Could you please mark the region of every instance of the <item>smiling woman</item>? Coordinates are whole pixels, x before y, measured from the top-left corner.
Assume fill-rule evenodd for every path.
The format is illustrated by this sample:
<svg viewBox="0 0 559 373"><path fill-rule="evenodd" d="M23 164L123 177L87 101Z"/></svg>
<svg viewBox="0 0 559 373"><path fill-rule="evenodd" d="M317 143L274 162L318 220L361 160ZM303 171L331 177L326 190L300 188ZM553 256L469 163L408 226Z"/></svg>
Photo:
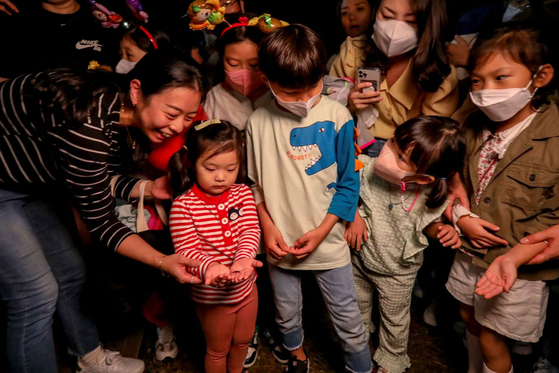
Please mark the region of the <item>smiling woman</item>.
<svg viewBox="0 0 559 373"><path fill-rule="evenodd" d="M195 283L201 281L184 270L188 266L195 266L199 263L178 255L164 256L119 222L114 213L113 196L129 201L138 197L140 181L121 175L111 188L111 181L123 172L123 166L133 154L129 147L137 143L136 154L149 151L149 144L160 142L183 131L191 123L205 91L201 74L180 54L156 51L145 56L130 74L129 89L121 90L102 73L79 74L66 69L24 76L0 84L0 143L0 262L3 268L0 274L0 297L7 301L8 316L7 343L11 372L31 371L56 372L57 367L51 329L52 319L56 304L72 350L76 356L82 372L89 372L89 364L109 363L118 364L115 357L101 350L95 325L81 313L79 298L85 278L83 262L60 213L70 195L93 237L118 253L165 271L181 282ZM166 177L147 182L144 195L165 199L171 198ZM143 372L143 362L119 357L127 367L124 372ZM128 132L128 126L137 130Z"/></svg>

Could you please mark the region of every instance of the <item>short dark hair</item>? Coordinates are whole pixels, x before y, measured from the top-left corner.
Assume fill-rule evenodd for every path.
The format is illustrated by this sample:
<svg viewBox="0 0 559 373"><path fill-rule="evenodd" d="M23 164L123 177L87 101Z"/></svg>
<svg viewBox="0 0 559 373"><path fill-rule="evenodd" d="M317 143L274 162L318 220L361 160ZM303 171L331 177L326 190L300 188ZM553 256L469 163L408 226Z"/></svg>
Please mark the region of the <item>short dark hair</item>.
<svg viewBox="0 0 559 373"><path fill-rule="evenodd" d="M484 64L495 54L501 54L506 58L510 58L514 62L525 65L532 74L536 74L540 66L551 62L551 58L549 52L543 33L535 29L519 26L511 28L502 28L486 33L480 34L470 54L470 71L473 71L476 67ZM553 91L552 83L547 86L539 88L532 100L532 106L537 109L548 102L547 96Z"/></svg>
<svg viewBox="0 0 559 373"><path fill-rule="evenodd" d="M322 78L326 72L327 54L323 43L318 34L306 26L298 24L294 24L280 28L263 39L258 52L260 69L270 82L274 82L283 87L294 88L304 88L316 85Z"/></svg>

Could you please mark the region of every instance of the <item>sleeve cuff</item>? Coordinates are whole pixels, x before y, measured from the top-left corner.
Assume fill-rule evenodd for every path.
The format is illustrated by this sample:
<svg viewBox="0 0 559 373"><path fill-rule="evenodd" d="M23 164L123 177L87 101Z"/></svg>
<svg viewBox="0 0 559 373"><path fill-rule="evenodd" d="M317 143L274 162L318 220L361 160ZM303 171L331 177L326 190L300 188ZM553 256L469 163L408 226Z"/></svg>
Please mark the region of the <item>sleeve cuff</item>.
<svg viewBox="0 0 559 373"><path fill-rule="evenodd" d="M459 235L463 235L460 229L457 224L458 220L462 217L467 215L473 218L478 218L480 217L473 213L465 207L460 204L456 204L458 205L453 206L452 213L452 222L454 226Z"/></svg>

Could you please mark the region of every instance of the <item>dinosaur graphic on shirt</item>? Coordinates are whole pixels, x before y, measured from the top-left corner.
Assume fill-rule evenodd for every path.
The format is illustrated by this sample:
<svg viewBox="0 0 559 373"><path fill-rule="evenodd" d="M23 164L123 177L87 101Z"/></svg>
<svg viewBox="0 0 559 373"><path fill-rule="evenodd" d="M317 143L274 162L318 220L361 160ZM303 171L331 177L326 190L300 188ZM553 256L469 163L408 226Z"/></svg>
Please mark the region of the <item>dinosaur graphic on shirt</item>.
<svg viewBox="0 0 559 373"><path fill-rule="evenodd" d="M310 176L315 174L329 167L336 162L336 157L335 146L337 134L334 122L330 121L321 121L313 124L307 127L293 129L290 133L290 145L295 149L306 151L317 147L321 154L316 158L310 158L310 163L306 166L305 173Z"/></svg>

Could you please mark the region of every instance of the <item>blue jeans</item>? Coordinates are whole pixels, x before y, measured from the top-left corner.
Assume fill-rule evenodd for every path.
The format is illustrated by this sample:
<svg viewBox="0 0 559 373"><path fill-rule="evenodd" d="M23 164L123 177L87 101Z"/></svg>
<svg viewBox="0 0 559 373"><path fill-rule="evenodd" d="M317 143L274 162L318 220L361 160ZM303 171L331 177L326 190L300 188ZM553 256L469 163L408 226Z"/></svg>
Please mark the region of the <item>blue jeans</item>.
<svg viewBox="0 0 559 373"><path fill-rule="evenodd" d="M365 149L364 150L364 154L368 155L370 157L378 157L383 147L387 141L388 140L377 138L375 138L376 141L370 146Z"/></svg>
<svg viewBox="0 0 559 373"><path fill-rule="evenodd" d="M58 310L65 333L68 338L70 353L81 357L99 347L99 338L96 326L82 314L80 307L80 295L85 279L85 267L82 258L60 216L58 208L64 199L49 202L48 198L40 198L16 192L0 189L0 269L0 296L7 308L7 354L11 372L58 372L52 332L53 313Z"/></svg>
<svg viewBox="0 0 559 373"><path fill-rule="evenodd" d="M351 372L360 373L367 373L372 371L372 362L368 342L368 334L364 329L356 298L351 262L343 267L327 270L315 270L313 273L320 288L335 329L341 341L344 352L344 359L347 367ZM291 351L296 349L303 345L302 313L303 303L301 285L301 271L288 270L269 264L269 271L275 299L276 309L276 321L283 336L285 348Z"/></svg>

